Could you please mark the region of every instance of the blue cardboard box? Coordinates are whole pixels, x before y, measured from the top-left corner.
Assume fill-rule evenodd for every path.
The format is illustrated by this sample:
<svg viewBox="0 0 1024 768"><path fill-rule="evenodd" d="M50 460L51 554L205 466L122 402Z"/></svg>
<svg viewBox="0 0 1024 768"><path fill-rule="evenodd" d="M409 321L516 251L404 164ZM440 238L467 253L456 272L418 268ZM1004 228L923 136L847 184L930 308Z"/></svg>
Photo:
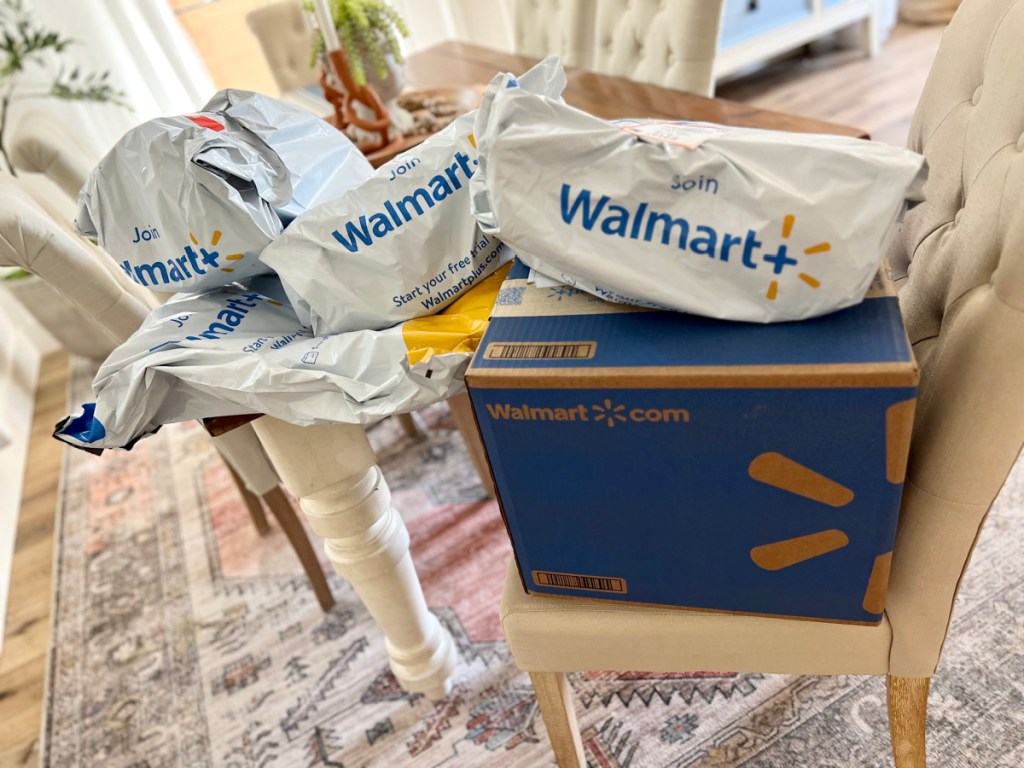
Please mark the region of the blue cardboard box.
<svg viewBox="0 0 1024 768"><path fill-rule="evenodd" d="M773 325L735 323L611 304L564 286L546 288L528 284L526 268L517 263L503 285L489 326L467 374L468 387L524 586L528 592L845 622L876 623L881 620L909 444L918 375L891 284L880 276L862 304L818 319Z"/></svg>

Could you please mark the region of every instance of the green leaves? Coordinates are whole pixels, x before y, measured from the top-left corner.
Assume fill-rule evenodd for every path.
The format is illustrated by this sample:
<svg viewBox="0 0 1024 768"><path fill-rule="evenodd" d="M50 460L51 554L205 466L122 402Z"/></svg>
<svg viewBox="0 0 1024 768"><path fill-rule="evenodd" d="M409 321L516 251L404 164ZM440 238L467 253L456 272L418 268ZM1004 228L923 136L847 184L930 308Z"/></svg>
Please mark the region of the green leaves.
<svg viewBox="0 0 1024 768"><path fill-rule="evenodd" d="M367 67L372 66L376 74L383 79L388 76L386 54L390 53L397 63L403 63L398 36L407 37L409 33L404 21L396 10L383 0L332 0L331 14L354 79L357 85L365 85ZM312 55L314 63L324 51L323 37L318 31L314 36ZM307 9L312 8L312 2L307 2Z"/></svg>
<svg viewBox="0 0 1024 768"><path fill-rule="evenodd" d="M62 37L59 33L36 26L23 7L21 0L4 0L0 5L0 21L2 25L3 34L0 51L3 55L3 62L0 66L0 77L9 78L24 71L26 64L31 63L42 65L46 63L47 53L61 54L75 41Z"/></svg>
<svg viewBox="0 0 1024 768"><path fill-rule="evenodd" d="M81 76L79 68L75 67L70 74L65 77L63 69L51 85L50 96L67 100L117 104L124 107L129 106L124 100L124 94L116 89L108 82L109 72L91 73L85 76Z"/></svg>
<svg viewBox="0 0 1024 768"><path fill-rule="evenodd" d="M18 78L30 63L42 67L49 65L77 41L63 36L58 32L43 28L33 20L24 6L23 0L0 0L0 80L0 84L16 99L20 97L13 90ZM78 101L109 102L124 106L123 95L108 82L109 72L84 74L76 66L69 74L62 67L55 76L51 86L45 94L59 98Z"/></svg>
<svg viewBox="0 0 1024 768"><path fill-rule="evenodd" d="M67 49L77 41L37 25L25 8L23 0L0 0L0 95L0 152L11 174L16 173L4 146L9 106L14 100L45 96L55 97L66 100L109 103L127 106L123 93L110 84L107 72L83 74L77 66L68 72L61 66L48 88L27 93L15 91L21 77L29 63L45 69L54 64Z"/></svg>

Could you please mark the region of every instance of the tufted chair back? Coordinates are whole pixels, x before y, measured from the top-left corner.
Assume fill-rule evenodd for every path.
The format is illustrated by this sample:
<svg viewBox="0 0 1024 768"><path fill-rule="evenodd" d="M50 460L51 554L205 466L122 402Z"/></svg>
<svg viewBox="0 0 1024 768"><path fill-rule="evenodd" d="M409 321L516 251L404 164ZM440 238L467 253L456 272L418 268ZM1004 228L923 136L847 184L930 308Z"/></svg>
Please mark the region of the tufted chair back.
<svg viewBox="0 0 1024 768"><path fill-rule="evenodd" d="M1024 443L1024 98L1024 0L965 0L945 33L911 127L910 147L926 156L930 169L925 201L909 212L890 256L908 332L921 370L921 385L887 609L893 627L892 674L913 677L931 676L937 662L959 584L982 523Z"/></svg>
<svg viewBox="0 0 1024 768"><path fill-rule="evenodd" d="M312 33L304 14L301 0L287 0L255 9L246 16L250 28L257 38L279 89L282 94L301 89L317 81L317 72L310 64L310 51Z"/></svg>
<svg viewBox="0 0 1024 768"><path fill-rule="evenodd" d="M53 112L34 110L24 115L20 121L11 146L14 165L20 170L39 173L48 177L64 191L72 201L76 201L80 190L97 160L92 153L79 143L74 133Z"/></svg>
<svg viewBox="0 0 1024 768"><path fill-rule="evenodd" d="M593 0L515 0L514 11L514 35L516 51L520 55L540 58L553 54L559 55L565 65L589 69L593 67L596 8L598 3Z"/></svg>
<svg viewBox="0 0 1024 768"><path fill-rule="evenodd" d="M723 0L515 0L515 41L517 54L538 57L557 53L567 65L591 69L597 72L711 96L714 90L713 67L724 4Z"/></svg>
<svg viewBox="0 0 1024 768"><path fill-rule="evenodd" d="M88 346L71 350L89 356L103 358L136 330L153 306L153 299L116 270L111 259L58 223L42 201L35 200L22 183L6 174L0 174L0 266L20 267L37 275L55 290L60 299L77 305L83 312L82 322L87 325Z"/></svg>
<svg viewBox="0 0 1024 768"><path fill-rule="evenodd" d="M623 76L636 81L649 83L705 95L712 95L714 91L713 68L724 4L722 0L598 0L594 70L600 73Z"/></svg>

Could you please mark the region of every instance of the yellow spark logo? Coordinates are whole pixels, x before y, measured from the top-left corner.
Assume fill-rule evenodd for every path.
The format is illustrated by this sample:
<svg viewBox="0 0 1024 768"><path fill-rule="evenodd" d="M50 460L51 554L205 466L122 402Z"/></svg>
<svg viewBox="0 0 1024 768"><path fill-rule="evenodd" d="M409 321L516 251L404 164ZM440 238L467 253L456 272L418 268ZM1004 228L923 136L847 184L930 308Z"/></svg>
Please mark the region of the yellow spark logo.
<svg viewBox="0 0 1024 768"><path fill-rule="evenodd" d="M826 241L815 244L804 249L803 253L808 256L831 251L831 243ZM779 252L774 259L776 263L776 272L781 272L781 267L787 264L796 264L796 260L786 258L786 246L782 245ZM790 238L795 222L795 215L789 214L784 217L782 229L782 236L785 241ZM799 272L798 277L813 289L817 289L821 284L819 280L810 274ZM778 295L779 286L777 280L772 280L767 290L766 296L768 300L774 301Z"/></svg>
<svg viewBox="0 0 1024 768"><path fill-rule="evenodd" d="M854 500L854 490L778 452L765 452L754 458L748 468L748 475L755 481L835 509L843 508ZM847 533L836 528L828 528L783 540L765 543L750 549L750 558L759 567L767 571L779 571L845 548L850 543ZM913 419L915 399L893 403L886 411L885 422L886 481L899 485L904 482L907 463L907 444ZM888 551L876 556L871 566L862 606L869 613L882 613L889 576L892 552Z"/></svg>
<svg viewBox="0 0 1024 768"><path fill-rule="evenodd" d="M218 265L217 260L221 257L217 251L213 250L218 244L222 235L221 230L215 230L212 235L210 241L210 250L200 247L199 250L202 263L216 268L225 273L230 273L234 271L234 267L223 267ZM245 253L234 253L224 257L225 261L235 262L244 258ZM199 246L199 241L195 234L190 231L189 235L192 245ZM186 246L185 250L187 255L190 251L194 258L199 259L199 257L195 257L191 246Z"/></svg>
<svg viewBox="0 0 1024 768"><path fill-rule="evenodd" d="M626 408L623 404L613 406L610 399L605 399L603 405L597 404L592 406L594 419L599 422L604 421L610 427L614 427L617 422L626 422L627 418L624 412Z"/></svg>

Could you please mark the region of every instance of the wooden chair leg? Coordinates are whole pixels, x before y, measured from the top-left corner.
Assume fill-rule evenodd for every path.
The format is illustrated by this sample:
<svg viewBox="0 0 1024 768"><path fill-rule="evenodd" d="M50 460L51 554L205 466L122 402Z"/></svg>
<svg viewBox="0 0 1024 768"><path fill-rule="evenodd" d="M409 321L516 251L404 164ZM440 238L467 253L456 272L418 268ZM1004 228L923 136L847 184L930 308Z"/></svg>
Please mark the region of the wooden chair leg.
<svg viewBox="0 0 1024 768"><path fill-rule="evenodd" d="M889 676L887 680L889 717L892 747L896 768L926 768L926 756L925 741L927 698L931 678L905 678Z"/></svg>
<svg viewBox="0 0 1024 768"><path fill-rule="evenodd" d="M468 394L464 392L449 398L448 403L454 422L461 434L484 489L489 496L493 499L496 495L484 447L472 409Z"/></svg>
<svg viewBox="0 0 1024 768"><path fill-rule="evenodd" d="M228 461L224 461L238 489L243 501L247 508L255 528L261 537L267 535L270 529L260 499L247 488L244 482Z"/></svg>
<svg viewBox="0 0 1024 768"><path fill-rule="evenodd" d="M405 413L395 416L399 423L405 435L411 438L418 440L427 438L427 431L421 417L414 413Z"/></svg>
<svg viewBox="0 0 1024 768"><path fill-rule="evenodd" d="M565 673L529 672L556 761L559 768L583 768L587 765L575 711L572 691Z"/></svg>
<svg viewBox="0 0 1024 768"><path fill-rule="evenodd" d="M312 545L288 498L279 486L265 494L263 498L288 538L301 563L322 610L326 612L332 608L335 602L325 575Z"/></svg>

